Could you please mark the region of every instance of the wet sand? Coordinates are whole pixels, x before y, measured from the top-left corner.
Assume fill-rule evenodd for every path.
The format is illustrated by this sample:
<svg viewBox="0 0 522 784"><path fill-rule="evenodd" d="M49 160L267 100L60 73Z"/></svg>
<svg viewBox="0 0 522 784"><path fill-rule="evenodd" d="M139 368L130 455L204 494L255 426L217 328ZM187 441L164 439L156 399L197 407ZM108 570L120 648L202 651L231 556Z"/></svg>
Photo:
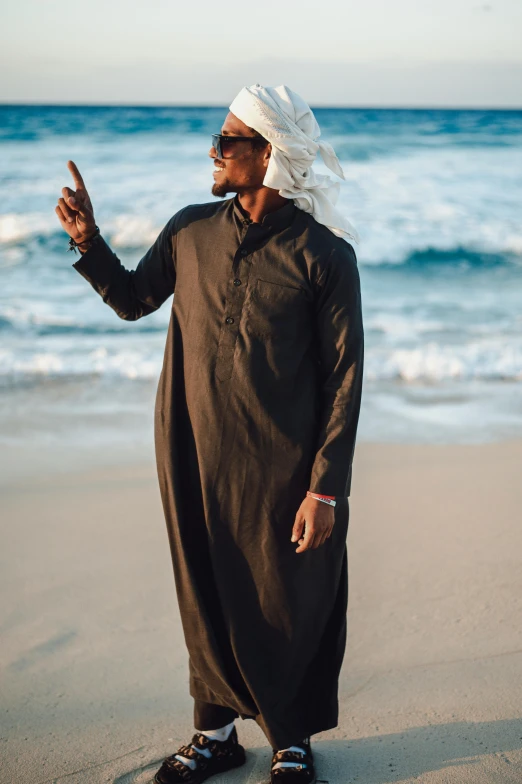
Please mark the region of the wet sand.
<svg viewBox="0 0 522 784"><path fill-rule="evenodd" d="M396 782L495 784L522 781L522 482L522 441L469 446L429 446L360 444L357 448L348 539L350 585L348 642L341 679L339 727L312 737L319 779L334 784L386 784ZM90 461L54 459L51 452L37 456L21 447L3 456L0 510L2 546L1 593L2 742L0 784L82 784L148 782L163 757L190 739L193 729L186 654L176 601L168 544L153 461L112 460L104 453L105 468ZM271 751L260 729L251 721L238 721L238 734L248 753L245 767L211 781L256 784L267 781Z"/></svg>

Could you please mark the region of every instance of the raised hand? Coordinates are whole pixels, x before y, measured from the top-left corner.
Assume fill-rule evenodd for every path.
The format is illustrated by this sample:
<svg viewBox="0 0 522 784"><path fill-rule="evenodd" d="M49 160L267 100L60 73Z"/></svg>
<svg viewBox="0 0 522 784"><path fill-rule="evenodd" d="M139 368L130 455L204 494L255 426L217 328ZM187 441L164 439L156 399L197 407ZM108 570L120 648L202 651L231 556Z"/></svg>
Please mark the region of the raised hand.
<svg viewBox="0 0 522 784"><path fill-rule="evenodd" d="M91 237L95 231L96 224L91 201L80 173L74 162L69 159L67 165L72 175L76 191L66 186L62 188L62 195L59 199L55 211L64 230L78 243Z"/></svg>

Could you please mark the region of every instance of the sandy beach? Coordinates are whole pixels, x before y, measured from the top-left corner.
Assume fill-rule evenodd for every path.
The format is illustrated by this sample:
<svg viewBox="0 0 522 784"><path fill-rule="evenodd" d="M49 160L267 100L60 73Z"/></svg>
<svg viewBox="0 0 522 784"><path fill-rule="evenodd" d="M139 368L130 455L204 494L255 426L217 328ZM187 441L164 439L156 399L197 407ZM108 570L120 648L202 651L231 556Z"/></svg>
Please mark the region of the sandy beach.
<svg viewBox="0 0 522 784"><path fill-rule="evenodd" d="M340 687L340 726L312 737L319 779L334 784L386 784L396 782L497 784L522 781L522 572L520 568L522 487L520 480L522 440L480 445L424 446L361 443L357 449L348 539L350 580L349 634ZM166 533L153 460L118 462L83 465L76 454L68 467L48 453L37 459L22 450L5 457L1 498L2 558L1 580L2 754L0 784L80 784L148 782L159 761L192 735L192 700L187 691L187 659L178 613ZM238 721L238 733L247 750L247 765L217 781L257 784L267 780L271 749L254 721Z"/></svg>

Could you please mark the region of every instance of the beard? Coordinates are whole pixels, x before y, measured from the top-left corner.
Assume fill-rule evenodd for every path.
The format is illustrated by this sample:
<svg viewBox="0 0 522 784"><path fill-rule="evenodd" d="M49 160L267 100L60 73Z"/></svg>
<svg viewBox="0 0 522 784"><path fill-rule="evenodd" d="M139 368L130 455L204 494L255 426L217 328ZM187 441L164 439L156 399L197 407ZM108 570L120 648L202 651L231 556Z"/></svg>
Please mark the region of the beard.
<svg viewBox="0 0 522 784"><path fill-rule="evenodd" d="M214 182L211 191L212 195L218 197L222 198L226 196L230 192L236 192L235 190L227 180L225 177L222 182Z"/></svg>

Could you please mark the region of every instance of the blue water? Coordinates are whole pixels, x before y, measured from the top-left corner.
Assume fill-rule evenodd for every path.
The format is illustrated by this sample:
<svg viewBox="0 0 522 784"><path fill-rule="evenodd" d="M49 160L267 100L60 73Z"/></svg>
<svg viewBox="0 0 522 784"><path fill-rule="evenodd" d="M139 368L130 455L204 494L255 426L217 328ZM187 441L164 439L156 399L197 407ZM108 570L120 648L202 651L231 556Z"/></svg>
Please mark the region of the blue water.
<svg viewBox="0 0 522 784"><path fill-rule="evenodd" d="M315 110L323 135L336 149L348 180L342 183L339 205L360 231L361 244L355 246L361 273L366 337L365 389L359 437L372 440L452 442L480 441L522 435L522 111L323 109ZM209 135L219 130L227 110L215 108L66 107L0 106L0 420L4 439L86 438L103 441L151 436L151 406L163 355L170 300L156 313L132 324L119 320L71 266L74 259L53 209L63 186L73 185L65 162L73 158L84 177L102 233L126 265L133 268L171 215L186 204L213 200Z"/></svg>

